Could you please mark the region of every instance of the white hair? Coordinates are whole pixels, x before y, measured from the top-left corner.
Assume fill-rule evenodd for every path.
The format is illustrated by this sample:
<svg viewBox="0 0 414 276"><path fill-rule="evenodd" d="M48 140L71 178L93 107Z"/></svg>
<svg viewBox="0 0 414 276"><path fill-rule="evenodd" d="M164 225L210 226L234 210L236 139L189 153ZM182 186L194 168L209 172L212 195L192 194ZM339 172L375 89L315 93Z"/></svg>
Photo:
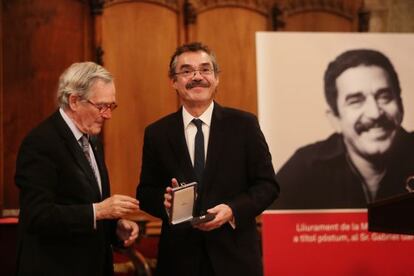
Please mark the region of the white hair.
<svg viewBox="0 0 414 276"><path fill-rule="evenodd" d="M90 87L94 84L96 80L102 80L107 83L112 82L114 77L103 67L93 62L81 62L79 63L74 63L65 70L61 75L59 79L57 94L58 105L62 108L66 109L69 103L68 99L71 94L75 94L84 99L88 99L90 90Z"/></svg>

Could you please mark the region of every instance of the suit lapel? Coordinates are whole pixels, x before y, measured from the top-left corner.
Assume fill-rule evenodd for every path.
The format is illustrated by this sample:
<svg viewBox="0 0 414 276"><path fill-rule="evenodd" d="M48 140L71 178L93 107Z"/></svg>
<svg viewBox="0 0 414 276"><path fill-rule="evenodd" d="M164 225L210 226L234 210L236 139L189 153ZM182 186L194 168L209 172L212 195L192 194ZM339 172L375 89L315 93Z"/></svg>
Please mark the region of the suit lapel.
<svg viewBox="0 0 414 276"><path fill-rule="evenodd" d="M89 181L91 188L99 201L100 197L100 193L97 181L95 177L92 169L81 148L69 127L63 119L58 110L52 117L55 125L59 133L63 139L71 155L75 162L84 173L87 177Z"/></svg>
<svg viewBox="0 0 414 276"><path fill-rule="evenodd" d="M94 154L98 167L101 179L102 193L102 198L106 198L110 195L109 178L108 180L107 170L105 164L103 150L102 144L100 142L98 136L93 136L95 137L91 137L90 141Z"/></svg>
<svg viewBox="0 0 414 276"><path fill-rule="evenodd" d="M170 124L168 124L168 137L169 145L172 150L174 154L174 160L177 167L175 171L178 173L177 178L178 182L190 182L196 179L187 146L185 138L183 121L182 114L182 109L179 109L173 116Z"/></svg>
<svg viewBox="0 0 414 276"><path fill-rule="evenodd" d="M203 175L203 186L206 191L211 189L212 180L216 171L217 165L220 161L220 157L222 152L223 145L226 138L224 134L225 130L222 119L223 115L223 108L215 102L212 117L208 145L206 162L205 169Z"/></svg>
<svg viewBox="0 0 414 276"><path fill-rule="evenodd" d="M171 122L168 125L168 136L170 147L174 153L174 159L176 161L178 176L177 174L178 181L190 182L196 179L188 149L185 139L184 128L182 114L182 108L173 115ZM223 108L215 102L212 118L209 139L205 170L203 174L203 183L210 183L216 171L217 165L220 160L220 157L225 139L224 131L225 132L222 120L223 114ZM202 185L206 187L211 185Z"/></svg>

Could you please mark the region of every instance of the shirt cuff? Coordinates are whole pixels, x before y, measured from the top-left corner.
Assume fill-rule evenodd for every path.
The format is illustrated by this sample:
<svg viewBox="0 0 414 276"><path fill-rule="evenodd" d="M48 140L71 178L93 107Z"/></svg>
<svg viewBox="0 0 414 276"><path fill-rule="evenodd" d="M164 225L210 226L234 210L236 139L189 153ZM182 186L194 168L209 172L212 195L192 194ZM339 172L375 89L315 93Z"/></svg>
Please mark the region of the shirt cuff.
<svg viewBox="0 0 414 276"><path fill-rule="evenodd" d="M230 226L234 229L236 229L236 224L234 216L233 216L231 220L229 222Z"/></svg>
<svg viewBox="0 0 414 276"><path fill-rule="evenodd" d="M97 229L96 224L96 217L95 204L92 204L93 210L93 224L95 231Z"/></svg>

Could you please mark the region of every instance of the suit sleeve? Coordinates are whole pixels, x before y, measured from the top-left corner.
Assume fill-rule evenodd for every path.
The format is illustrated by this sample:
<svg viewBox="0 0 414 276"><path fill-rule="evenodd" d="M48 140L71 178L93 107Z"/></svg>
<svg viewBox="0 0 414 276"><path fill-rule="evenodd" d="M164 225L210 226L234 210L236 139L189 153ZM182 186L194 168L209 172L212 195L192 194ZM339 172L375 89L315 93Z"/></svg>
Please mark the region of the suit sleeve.
<svg viewBox="0 0 414 276"><path fill-rule="evenodd" d="M163 203L164 201L164 195L166 186L170 183L171 179L164 175L163 167L161 167L158 158L157 150L154 145L155 137L152 137L150 130L146 129L144 136L143 155L140 182L137 188L136 196L140 203L141 209L156 217L163 219L168 219L167 214Z"/></svg>
<svg viewBox="0 0 414 276"><path fill-rule="evenodd" d="M252 116L248 118L245 134L247 137L246 144L248 176L247 183L248 187L246 192L241 193L228 203L233 211L237 227L243 227L243 225L251 222L253 218L260 214L263 211L276 199L279 193L279 186L276 181L270 153L264 136L260 128L256 117Z"/></svg>
<svg viewBox="0 0 414 276"><path fill-rule="evenodd" d="M73 194L68 194L67 199L58 201L56 200L58 192L63 188L62 185L71 181L70 179L66 179L64 184L60 174L62 169L56 164L59 164L57 150L50 141L43 137L28 136L22 144L17 159L15 180L17 185L20 189L20 217L22 222L29 232L40 235L51 236L64 236L94 231L93 224L93 213L92 204L81 203L77 204L71 201L78 196L78 191L73 191Z"/></svg>

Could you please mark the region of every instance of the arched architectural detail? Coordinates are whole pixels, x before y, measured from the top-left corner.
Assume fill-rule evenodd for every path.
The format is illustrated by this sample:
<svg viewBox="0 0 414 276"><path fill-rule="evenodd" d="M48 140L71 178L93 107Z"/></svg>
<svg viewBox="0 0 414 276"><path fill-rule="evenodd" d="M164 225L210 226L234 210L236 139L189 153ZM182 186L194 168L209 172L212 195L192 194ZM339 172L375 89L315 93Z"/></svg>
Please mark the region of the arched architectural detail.
<svg viewBox="0 0 414 276"><path fill-rule="evenodd" d="M103 1L105 7L109 7L109 6L123 3L130 2L144 2L156 4L163 6L164 6L177 12L179 9L179 5L178 0L94 0L97 1Z"/></svg>
<svg viewBox="0 0 414 276"><path fill-rule="evenodd" d="M268 15L272 5L273 1L259 0L189 0L188 2L193 8L196 14L204 12L211 9L222 7L236 7L249 9L259 13L263 15Z"/></svg>
<svg viewBox="0 0 414 276"><path fill-rule="evenodd" d="M351 20L354 18L356 9L360 8L355 6L355 1L337 0L290 0L288 1L276 1L281 2L282 8L288 15L299 13L314 11L318 11L330 13L333 13Z"/></svg>

